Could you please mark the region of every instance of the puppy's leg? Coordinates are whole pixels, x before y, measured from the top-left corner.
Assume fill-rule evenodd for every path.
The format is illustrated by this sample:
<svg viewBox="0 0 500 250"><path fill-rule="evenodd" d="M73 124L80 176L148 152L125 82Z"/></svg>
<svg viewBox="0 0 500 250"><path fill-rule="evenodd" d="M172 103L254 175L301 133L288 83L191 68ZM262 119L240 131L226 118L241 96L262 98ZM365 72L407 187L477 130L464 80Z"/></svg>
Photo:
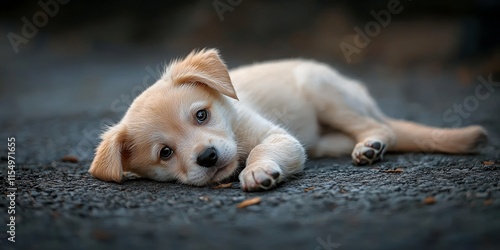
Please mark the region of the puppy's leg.
<svg viewBox="0 0 500 250"><path fill-rule="evenodd" d="M384 154L388 148L393 146L395 142L395 135L391 128L383 122L370 117L357 114L348 110L344 110L342 111L333 113L327 112L324 114L323 119L327 120L330 125L337 128L351 136L357 142L355 145L351 155L355 164L360 165L370 165L375 162L382 159Z"/></svg>
<svg viewBox="0 0 500 250"><path fill-rule="evenodd" d="M352 153L353 162L360 165L369 164L383 158L385 151L414 152L472 153L478 152L483 144L487 143L487 132L481 126L470 126L465 128L445 129L431 127L411 122L391 119L386 117L380 110L377 105L364 86L357 81L344 77L327 65L309 62L303 64L295 69L296 82L304 98L310 101L314 106L320 124L335 128L353 137L357 142ZM321 144L327 148L328 143Z"/></svg>
<svg viewBox="0 0 500 250"><path fill-rule="evenodd" d="M268 190L291 175L302 170L306 158L304 149L296 139L281 128L276 127L272 129L262 138L263 140L252 149L247 159L246 166L239 175L242 187L246 191Z"/></svg>
<svg viewBox="0 0 500 250"><path fill-rule="evenodd" d="M374 123L365 127L361 128L361 130L357 131L352 130L348 128L347 130L350 130L350 133L355 133L358 142L355 146L353 150L351 155L354 163L358 165L370 165L379 160L382 160L384 155L388 148L393 146L395 142L395 136L393 132L387 125L379 123L374 122ZM368 123L370 122L363 119Z"/></svg>
<svg viewBox="0 0 500 250"><path fill-rule="evenodd" d="M239 111L238 124L235 130L241 159L246 157L246 166L242 171L239 176L242 188L246 191L268 190L291 175L300 171L303 169L306 158L305 150L298 140L285 130L273 124L269 121L251 110L245 108Z"/></svg>
<svg viewBox="0 0 500 250"><path fill-rule="evenodd" d="M318 158L321 157L337 157L351 153L356 143L353 138L343 133L338 132L336 133L329 133L321 136L315 145L311 146L308 151L308 154L312 157Z"/></svg>
<svg viewBox="0 0 500 250"><path fill-rule="evenodd" d="M385 124L386 119L385 117L369 94L365 87L356 81L345 77L341 75L327 65L314 63L305 63L296 69L297 83L305 98L311 101L315 108L319 122L324 125L334 128L343 132L354 138L357 143L352 152L353 161L358 165L370 164L382 158L384 153L395 141L394 134L391 128Z"/></svg>
<svg viewBox="0 0 500 250"><path fill-rule="evenodd" d="M440 128L428 126L412 122L400 120L391 119L387 121L393 130L397 138L395 145L387 150L397 152L418 152L437 153L437 152L453 154L463 154L478 153L488 142L488 138L486 130L480 126L470 126L462 128Z"/></svg>

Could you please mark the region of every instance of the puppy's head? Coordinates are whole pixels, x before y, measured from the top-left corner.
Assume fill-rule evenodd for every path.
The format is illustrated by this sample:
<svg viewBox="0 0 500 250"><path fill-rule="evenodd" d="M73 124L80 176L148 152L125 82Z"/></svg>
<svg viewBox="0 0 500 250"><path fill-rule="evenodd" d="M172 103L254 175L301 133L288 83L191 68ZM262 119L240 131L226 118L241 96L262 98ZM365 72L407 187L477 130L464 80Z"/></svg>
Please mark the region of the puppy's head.
<svg viewBox="0 0 500 250"><path fill-rule="evenodd" d="M89 171L94 176L103 180L121 182L123 171L129 171L148 178L161 181L176 180L186 184L203 185L222 180L230 176L237 167L237 147L233 132L234 110L228 97L238 99L231 83L227 68L220 58L217 51L212 49L193 52L184 59L175 61L169 65L161 79L136 98L121 121L106 131L102 136L102 141L96 150L96 154Z"/></svg>

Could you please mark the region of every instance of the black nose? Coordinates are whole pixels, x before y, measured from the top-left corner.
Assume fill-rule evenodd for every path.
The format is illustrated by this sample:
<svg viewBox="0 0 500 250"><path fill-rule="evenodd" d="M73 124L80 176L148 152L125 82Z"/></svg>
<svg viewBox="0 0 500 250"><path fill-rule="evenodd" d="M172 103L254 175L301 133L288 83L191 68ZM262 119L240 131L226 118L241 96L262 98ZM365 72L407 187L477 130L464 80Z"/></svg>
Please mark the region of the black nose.
<svg viewBox="0 0 500 250"><path fill-rule="evenodd" d="M203 167L207 167L207 168L215 166L216 163L218 158L217 151L212 147L205 149L197 158L197 164Z"/></svg>

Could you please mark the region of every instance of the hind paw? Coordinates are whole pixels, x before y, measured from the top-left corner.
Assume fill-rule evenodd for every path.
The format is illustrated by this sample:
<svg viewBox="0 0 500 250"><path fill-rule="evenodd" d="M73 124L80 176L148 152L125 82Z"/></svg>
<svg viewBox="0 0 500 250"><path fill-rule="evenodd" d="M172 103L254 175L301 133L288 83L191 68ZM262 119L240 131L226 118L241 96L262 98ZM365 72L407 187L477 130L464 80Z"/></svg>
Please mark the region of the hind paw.
<svg viewBox="0 0 500 250"><path fill-rule="evenodd" d="M357 165L371 165L375 162L379 160L383 159L383 155L386 150L386 144L378 140L366 140L357 144L356 145L352 153L353 162Z"/></svg>

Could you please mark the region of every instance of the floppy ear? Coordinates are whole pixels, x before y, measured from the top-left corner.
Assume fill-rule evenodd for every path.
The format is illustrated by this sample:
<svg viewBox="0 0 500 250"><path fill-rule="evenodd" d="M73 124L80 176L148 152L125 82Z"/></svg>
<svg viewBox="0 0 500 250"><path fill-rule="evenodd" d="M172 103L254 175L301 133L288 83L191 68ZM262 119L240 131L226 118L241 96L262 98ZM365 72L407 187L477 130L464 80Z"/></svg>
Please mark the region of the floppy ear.
<svg viewBox="0 0 500 250"><path fill-rule="evenodd" d="M231 98L238 99L230 78L227 67L221 59L217 50L215 49L210 49L206 50L204 49L199 51L192 51L184 60L174 62L168 67L165 76L171 75L170 76L175 84L194 83L199 83L204 84L213 89Z"/></svg>
<svg viewBox="0 0 500 250"><path fill-rule="evenodd" d="M128 169L127 158L127 153L125 149L125 143L127 134L124 126L118 124L112 127L101 136L102 140L96 150L96 154L89 170L90 175L105 181L110 181L121 182L124 170Z"/></svg>

